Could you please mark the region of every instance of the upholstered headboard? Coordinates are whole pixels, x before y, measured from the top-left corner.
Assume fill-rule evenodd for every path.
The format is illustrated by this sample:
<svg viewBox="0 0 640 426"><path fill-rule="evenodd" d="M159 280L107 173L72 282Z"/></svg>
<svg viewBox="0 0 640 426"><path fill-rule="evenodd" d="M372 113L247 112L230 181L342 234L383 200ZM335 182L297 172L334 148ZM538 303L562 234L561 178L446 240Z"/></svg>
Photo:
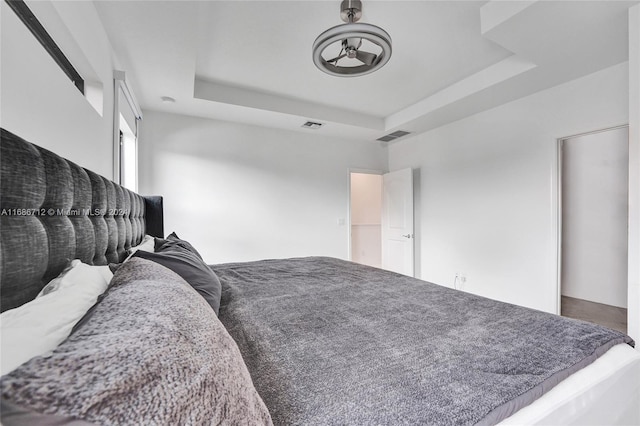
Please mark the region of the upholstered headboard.
<svg viewBox="0 0 640 426"><path fill-rule="evenodd" d="M32 144L1 128L0 162L0 311L13 308L33 299L46 283L59 274L72 259L80 259L87 264L100 265L122 261L128 249L140 243L146 233L162 238L162 197L143 197L36 145Z"/></svg>

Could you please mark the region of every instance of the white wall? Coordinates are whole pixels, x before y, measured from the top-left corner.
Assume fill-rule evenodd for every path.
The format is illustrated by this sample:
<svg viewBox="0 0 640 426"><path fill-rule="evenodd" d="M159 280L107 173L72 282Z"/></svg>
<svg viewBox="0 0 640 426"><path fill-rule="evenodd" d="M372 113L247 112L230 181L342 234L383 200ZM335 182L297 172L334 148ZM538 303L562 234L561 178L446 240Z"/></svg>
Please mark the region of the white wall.
<svg viewBox="0 0 640 426"><path fill-rule="evenodd" d="M389 146L389 170L396 170L407 167L420 168L420 206L416 217L421 227L416 236L420 255L416 262L420 264L421 278L443 285L452 286L456 271L467 276L465 290L501 300L552 312L557 312L557 255L556 236L557 138L627 123L628 119L628 64L624 63L596 73L475 115Z"/></svg>
<svg viewBox="0 0 640 426"><path fill-rule="evenodd" d="M377 142L359 142L323 137L315 133L292 132L150 111L146 111L139 143L139 191L143 194L156 194L164 196L166 233L176 231L179 236L192 242L210 263L316 255L348 258L348 168L386 169L386 151Z"/></svg>
<svg viewBox="0 0 640 426"><path fill-rule="evenodd" d="M26 139L107 177L112 179L112 133L113 90L112 76L115 59L106 35L92 2L27 2L29 6L84 78L89 77L93 84L102 85L104 90L102 116L84 97L4 1L1 5L1 63L0 126ZM82 61L74 59L82 55ZM69 55L67 49L74 54Z"/></svg>
<svg viewBox="0 0 640 426"><path fill-rule="evenodd" d="M382 174L351 173L350 189L351 193L351 221L351 260L360 263L376 267L381 267L382 261L381 221L382 211Z"/></svg>
<svg viewBox="0 0 640 426"><path fill-rule="evenodd" d="M562 295L625 308L627 307L628 275L627 255L628 191L628 128L624 127L569 138L563 141L561 178L562 182L562 248L561 287Z"/></svg>

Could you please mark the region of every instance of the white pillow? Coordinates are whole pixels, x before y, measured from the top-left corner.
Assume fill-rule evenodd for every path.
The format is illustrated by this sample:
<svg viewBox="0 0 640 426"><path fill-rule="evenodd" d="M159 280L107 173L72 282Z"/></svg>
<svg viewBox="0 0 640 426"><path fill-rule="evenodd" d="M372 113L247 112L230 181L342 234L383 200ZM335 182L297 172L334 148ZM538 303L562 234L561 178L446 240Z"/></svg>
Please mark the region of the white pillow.
<svg viewBox="0 0 640 426"><path fill-rule="evenodd" d="M74 326L96 302L99 295L105 292L113 275L107 266L93 266L85 264L76 259L60 276L50 282L45 288L50 287L48 292L42 291L34 300L14 309L3 312L0 316L1 345L0 350L0 375L5 375L35 356L44 355L53 350L68 337Z"/></svg>
<svg viewBox="0 0 640 426"><path fill-rule="evenodd" d="M96 289L100 289L102 285L105 285L105 290L112 278L113 274L108 266L94 266L82 263L79 259L74 259L64 271L56 278L50 281L40 292L35 298L39 298L59 289L66 288L81 284L86 282L93 283L97 285ZM103 289L100 293L101 295L104 291ZM102 282L100 279L102 276Z"/></svg>
<svg viewBox="0 0 640 426"><path fill-rule="evenodd" d="M131 248L127 251L128 255L125 261L129 260L134 253L139 250L150 252L155 252L155 238L149 235L145 235L142 242L136 246Z"/></svg>

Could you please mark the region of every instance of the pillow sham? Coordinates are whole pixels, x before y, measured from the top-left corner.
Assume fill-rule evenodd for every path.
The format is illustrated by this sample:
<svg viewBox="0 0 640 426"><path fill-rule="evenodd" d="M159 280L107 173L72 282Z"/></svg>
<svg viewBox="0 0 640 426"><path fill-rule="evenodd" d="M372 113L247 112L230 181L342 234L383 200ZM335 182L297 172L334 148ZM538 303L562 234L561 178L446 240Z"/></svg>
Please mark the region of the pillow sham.
<svg viewBox="0 0 640 426"><path fill-rule="evenodd" d="M221 295L221 284L218 278L215 274L204 262L198 255L183 247L178 245L171 245L167 246L162 246L162 251L153 253L140 251L134 253L133 258L137 257L155 262L175 272L194 288L207 302L217 315L219 310Z"/></svg>
<svg viewBox="0 0 640 426"><path fill-rule="evenodd" d="M69 417L103 425L138 424L232 424L271 425L271 419L267 409L254 387L237 345L203 299L177 274L151 261L134 257L118 269L106 294L93 310L93 315L48 357L36 357L0 379L0 389L6 401L33 412Z"/></svg>
<svg viewBox="0 0 640 426"><path fill-rule="evenodd" d="M155 250L155 238L149 235L145 235L141 243L134 247L132 247L127 251L128 255L125 261L129 260L134 253L140 250L151 252Z"/></svg>
<svg viewBox="0 0 640 426"><path fill-rule="evenodd" d="M99 294L103 293L106 289L114 274L107 265L101 266L89 265L82 262L78 259L73 259L61 274L49 282L40 292L35 298L39 298L59 289L68 288L85 283L94 286L96 291L99 291Z"/></svg>
<svg viewBox="0 0 640 426"><path fill-rule="evenodd" d="M98 298L108 287L112 274L107 266L93 266L85 264L76 259L56 278L47 284L35 299L19 307L3 312L0 316L0 326L2 341L0 352L0 375L4 375L36 356L46 354L54 349L69 336L74 326L96 302Z"/></svg>
<svg viewBox="0 0 640 426"><path fill-rule="evenodd" d="M195 254L198 258L203 259L199 252L187 241L179 238L175 232L173 232L165 239L155 238L155 252L160 252L166 249L173 247L180 247L185 249Z"/></svg>

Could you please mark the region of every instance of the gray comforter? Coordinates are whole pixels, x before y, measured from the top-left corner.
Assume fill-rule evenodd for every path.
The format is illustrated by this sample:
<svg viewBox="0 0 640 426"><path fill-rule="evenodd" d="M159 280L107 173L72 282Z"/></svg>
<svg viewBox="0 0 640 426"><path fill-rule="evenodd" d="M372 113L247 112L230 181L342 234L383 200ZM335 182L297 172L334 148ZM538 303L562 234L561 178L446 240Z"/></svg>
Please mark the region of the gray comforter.
<svg viewBox="0 0 640 426"><path fill-rule="evenodd" d="M330 258L301 258L218 265L212 266L223 285L220 319L238 344L257 389L269 409L275 425L321 425L419 424L440 425L467 424L495 424L534 400L569 375L592 362L616 343L633 343L629 336L603 327L491 300L389 272Z"/></svg>

